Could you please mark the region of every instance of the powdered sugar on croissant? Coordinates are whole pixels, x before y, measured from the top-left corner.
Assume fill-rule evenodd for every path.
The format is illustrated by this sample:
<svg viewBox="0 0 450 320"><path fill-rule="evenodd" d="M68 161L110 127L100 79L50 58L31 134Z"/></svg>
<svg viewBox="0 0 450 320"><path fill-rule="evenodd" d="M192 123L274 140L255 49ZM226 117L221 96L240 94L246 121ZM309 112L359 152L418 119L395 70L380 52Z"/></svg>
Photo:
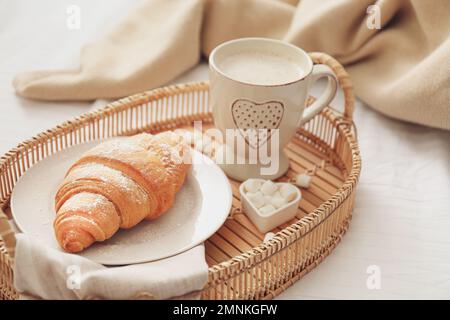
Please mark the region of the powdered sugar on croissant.
<svg viewBox="0 0 450 320"><path fill-rule="evenodd" d="M171 132L165 132L157 135L141 134L126 138L108 141L97 146L85 153L69 170L55 197L55 207L57 214L54 224L56 237L62 248L69 252L78 252L88 247L96 241L103 241L109 238L120 228L130 228L137 224L144 219L155 219L164 213L173 205L176 195L183 183L190 165L190 155L188 147L179 136Z"/></svg>

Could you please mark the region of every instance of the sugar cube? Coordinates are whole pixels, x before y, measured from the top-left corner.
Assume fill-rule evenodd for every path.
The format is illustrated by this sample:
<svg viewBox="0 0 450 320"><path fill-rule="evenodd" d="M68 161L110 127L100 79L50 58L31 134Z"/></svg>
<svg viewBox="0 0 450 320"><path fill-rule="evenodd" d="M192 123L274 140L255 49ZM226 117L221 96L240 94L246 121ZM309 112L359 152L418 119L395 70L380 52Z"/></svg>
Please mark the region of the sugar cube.
<svg viewBox="0 0 450 320"><path fill-rule="evenodd" d="M304 188L308 188L310 185L312 177L306 174L302 173L300 174L298 174L295 178L295 184L300 187Z"/></svg>
<svg viewBox="0 0 450 320"><path fill-rule="evenodd" d="M272 197L271 199L271 203L269 203L277 209L281 208L282 207L287 203L286 199L285 199L281 197Z"/></svg>
<svg viewBox="0 0 450 320"><path fill-rule="evenodd" d="M261 186L263 182L260 180L253 179L249 179L244 182L244 190L247 192L251 192L253 193L259 191Z"/></svg>
<svg viewBox="0 0 450 320"><path fill-rule="evenodd" d="M259 209L265 205L265 201L264 196L260 191L258 191L254 193L247 193L246 195L248 199L255 207Z"/></svg>
<svg viewBox="0 0 450 320"><path fill-rule="evenodd" d="M291 202L292 201L296 198L297 194L297 192L296 187L290 184L283 184L280 188L279 190L282 198L284 198L287 202Z"/></svg>
<svg viewBox="0 0 450 320"><path fill-rule="evenodd" d="M275 235L273 232L269 232L267 233L266 233L263 241L265 242L273 238Z"/></svg>
<svg viewBox="0 0 450 320"><path fill-rule="evenodd" d="M260 189L263 194L271 196L272 195L277 191L277 187L275 183L274 183L270 180L266 180L262 185Z"/></svg>

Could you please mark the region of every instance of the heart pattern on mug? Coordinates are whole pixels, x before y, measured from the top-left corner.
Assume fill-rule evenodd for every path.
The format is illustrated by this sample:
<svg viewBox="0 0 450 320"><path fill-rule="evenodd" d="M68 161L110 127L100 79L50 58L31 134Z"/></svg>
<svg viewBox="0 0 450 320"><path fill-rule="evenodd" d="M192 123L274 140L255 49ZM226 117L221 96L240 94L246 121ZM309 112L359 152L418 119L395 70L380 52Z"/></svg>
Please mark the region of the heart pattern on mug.
<svg viewBox="0 0 450 320"><path fill-rule="evenodd" d="M236 126L248 145L253 148L258 148L269 140L272 134L272 130L279 127L283 117L284 111L284 104L278 101L272 101L261 103L257 103L253 101L245 99L237 99L232 105L232 114L233 120Z"/></svg>

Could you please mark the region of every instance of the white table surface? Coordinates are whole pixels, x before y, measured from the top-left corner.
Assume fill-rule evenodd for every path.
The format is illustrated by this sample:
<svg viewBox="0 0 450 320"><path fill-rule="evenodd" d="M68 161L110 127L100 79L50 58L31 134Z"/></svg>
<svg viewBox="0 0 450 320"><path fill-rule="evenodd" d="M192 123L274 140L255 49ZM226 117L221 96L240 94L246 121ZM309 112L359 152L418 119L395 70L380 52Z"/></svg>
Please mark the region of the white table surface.
<svg viewBox="0 0 450 320"><path fill-rule="evenodd" d="M346 298L367 299L389 299L450 298L450 132L421 127L389 119L358 102L355 114L363 163L363 169L358 187L354 215L349 231L335 251L317 268L283 293L279 298L290 299ZM140 1L100 1L74 0L52 1L0 0L0 155L15 146L21 141L71 118L104 105L106 101L98 101L91 103L52 103L27 100L16 96L10 82L15 74L21 71L76 66L80 46L99 37L127 13L133 4ZM69 30L66 25L66 9L71 3L81 7L81 30ZM173 82L183 82L207 79L207 66L203 63ZM380 272L381 289L369 289L366 284L368 277L367 268L375 264ZM320 83L313 91L320 92ZM337 104L343 99L340 94Z"/></svg>

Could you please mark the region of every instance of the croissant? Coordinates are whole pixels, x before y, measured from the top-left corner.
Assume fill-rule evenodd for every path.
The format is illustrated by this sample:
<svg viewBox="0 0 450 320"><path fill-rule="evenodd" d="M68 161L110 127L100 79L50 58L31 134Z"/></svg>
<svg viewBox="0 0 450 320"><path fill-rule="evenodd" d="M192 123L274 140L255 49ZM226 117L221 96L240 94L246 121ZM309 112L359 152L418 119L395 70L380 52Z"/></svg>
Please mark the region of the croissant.
<svg viewBox="0 0 450 320"><path fill-rule="evenodd" d="M156 219L172 207L176 194L183 184L190 165L190 159L189 148L183 141L181 137L172 132L166 132L156 135L143 133L135 136L105 142L88 151L69 169L55 197L55 206L56 216L54 222L54 229L57 241L66 252L79 252L90 246L96 241L103 241L113 236L120 228L127 229L133 227L144 219Z"/></svg>

